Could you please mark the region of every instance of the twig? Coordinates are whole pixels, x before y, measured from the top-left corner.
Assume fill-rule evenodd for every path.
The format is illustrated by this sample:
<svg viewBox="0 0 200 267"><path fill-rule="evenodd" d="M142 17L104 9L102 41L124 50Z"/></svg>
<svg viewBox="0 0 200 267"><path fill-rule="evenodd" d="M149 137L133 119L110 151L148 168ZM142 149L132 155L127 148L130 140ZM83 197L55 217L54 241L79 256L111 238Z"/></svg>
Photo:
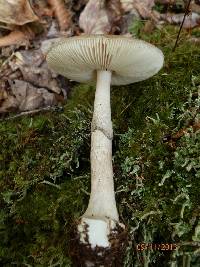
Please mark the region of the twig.
<svg viewBox="0 0 200 267"><path fill-rule="evenodd" d="M174 47L172 50L172 52L174 52L177 46L181 31L186 17L188 14L189 8L191 1L192 0L188 0L188 3L186 7L183 19L181 24L179 30L176 40Z"/></svg>
<svg viewBox="0 0 200 267"><path fill-rule="evenodd" d="M61 189L61 187L60 186L45 180L41 182L38 183L41 184L41 183L44 184L51 185L52 186L58 188L56 189Z"/></svg>
<svg viewBox="0 0 200 267"><path fill-rule="evenodd" d="M151 211L146 213L139 219L142 220L146 219L146 217L151 216L149 215L162 214L162 212L160 211Z"/></svg>
<svg viewBox="0 0 200 267"><path fill-rule="evenodd" d="M91 194L85 190L81 188L80 190L84 193L89 196Z"/></svg>
<svg viewBox="0 0 200 267"><path fill-rule="evenodd" d="M47 106L49 107L40 108L42 109L37 109L29 111L21 112L21 113L14 116L9 117L2 119L0 119L0 121L5 121L14 119L20 117L32 114L35 114L41 111L57 110L58 108L59 107L55 107Z"/></svg>

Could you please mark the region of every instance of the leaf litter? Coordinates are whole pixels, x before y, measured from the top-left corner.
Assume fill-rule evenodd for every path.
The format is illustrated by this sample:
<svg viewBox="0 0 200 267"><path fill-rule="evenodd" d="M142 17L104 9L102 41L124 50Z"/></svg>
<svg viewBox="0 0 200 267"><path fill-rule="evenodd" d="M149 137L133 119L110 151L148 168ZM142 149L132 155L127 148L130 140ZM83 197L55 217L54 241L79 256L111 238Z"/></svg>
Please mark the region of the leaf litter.
<svg viewBox="0 0 200 267"><path fill-rule="evenodd" d="M65 88L60 76L49 70L45 61L45 57L48 50L52 44L58 41L63 37L69 37L74 35L89 34L123 34L131 36L129 29L130 25L136 25L145 22L142 31L149 35L156 28L161 26L166 23L180 25L183 19L186 6L185 1L175 0L111 0L107 1L103 0L76 0L78 1L50 0L46 1L42 0L0 0L0 47L2 47L0 59L0 113L19 112L30 111L35 108L42 108L47 105L59 105L66 101L68 93L71 87L70 82L65 80L68 85ZM183 28L190 29L199 27L200 23L200 6L198 1L191 1L190 9L184 21ZM198 44L198 39L194 41Z"/></svg>

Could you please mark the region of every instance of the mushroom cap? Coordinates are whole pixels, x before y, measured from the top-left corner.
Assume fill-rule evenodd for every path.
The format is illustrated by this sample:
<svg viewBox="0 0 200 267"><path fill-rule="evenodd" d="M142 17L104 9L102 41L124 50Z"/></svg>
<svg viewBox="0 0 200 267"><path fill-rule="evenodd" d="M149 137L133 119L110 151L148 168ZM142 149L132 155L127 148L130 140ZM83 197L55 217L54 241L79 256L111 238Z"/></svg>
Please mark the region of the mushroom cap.
<svg viewBox="0 0 200 267"><path fill-rule="evenodd" d="M152 76L158 72L163 65L164 57L162 52L154 46L144 41L123 36L105 35L90 35L88 36L83 36L64 38L59 42L52 46L47 55L47 62L50 68L56 72L72 80L84 83L87 82L96 81L96 70L107 70L112 72L112 76L111 85L124 85L144 80Z"/></svg>

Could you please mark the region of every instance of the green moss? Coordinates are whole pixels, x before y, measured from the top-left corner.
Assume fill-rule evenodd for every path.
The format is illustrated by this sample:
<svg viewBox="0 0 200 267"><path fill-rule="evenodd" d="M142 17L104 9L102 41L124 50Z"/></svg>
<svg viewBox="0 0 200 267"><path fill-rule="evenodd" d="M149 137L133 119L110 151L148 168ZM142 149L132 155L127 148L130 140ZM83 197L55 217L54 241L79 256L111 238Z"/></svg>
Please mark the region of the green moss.
<svg viewBox="0 0 200 267"><path fill-rule="evenodd" d="M199 160L200 140L199 132L190 129L187 134L174 141L164 142L166 134L171 135L199 118L199 98L197 93L200 82L199 67L200 54L199 47L188 41L187 33L183 31L176 52L171 53L178 30L174 27L164 27L150 35L145 35L138 30L139 37L148 41L161 48L165 55L165 64L163 68L157 75L146 81L127 86L113 87L111 91L112 114L114 129L113 152L113 158L115 178L116 196L121 219L129 226L130 240L123 266L183 266L199 266L200 258L198 253L199 233L199 210L200 203L198 195L200 184L200 164ZM71 266L68 252L69 234L73 221L85 211L88 202L90 187L90 125L92 114L94 95L94 86L77 85L73 90L63 110L57 110L43 114L1 122L0 129L0 186L1 190L0 201L0 265L7 266ZM136 244L141 243L179 243L177 250L173 251L165 251L145 250L141 252L136 249Z"/></svg>

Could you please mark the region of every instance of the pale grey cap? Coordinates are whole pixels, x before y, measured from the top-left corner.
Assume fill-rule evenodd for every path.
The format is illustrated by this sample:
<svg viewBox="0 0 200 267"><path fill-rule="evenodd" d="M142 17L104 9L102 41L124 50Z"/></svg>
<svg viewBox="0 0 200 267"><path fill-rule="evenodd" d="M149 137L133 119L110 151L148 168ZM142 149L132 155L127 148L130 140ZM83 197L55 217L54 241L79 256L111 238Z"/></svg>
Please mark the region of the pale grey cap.
<svg viewBox="0 0 200 267"><path fill-rule="evenodd" d="M145 80L157 73L161 68L163 66L164 58L162 51L156 47L144 41L123 36L103 35L90 35L88 36L83 36L64 38L50 49L47 55L47 62L50 68L56 72L72 80L84 83L96 80L96 70L107 70L112 71L112 76L111 85L123 85Z"/></svg>

